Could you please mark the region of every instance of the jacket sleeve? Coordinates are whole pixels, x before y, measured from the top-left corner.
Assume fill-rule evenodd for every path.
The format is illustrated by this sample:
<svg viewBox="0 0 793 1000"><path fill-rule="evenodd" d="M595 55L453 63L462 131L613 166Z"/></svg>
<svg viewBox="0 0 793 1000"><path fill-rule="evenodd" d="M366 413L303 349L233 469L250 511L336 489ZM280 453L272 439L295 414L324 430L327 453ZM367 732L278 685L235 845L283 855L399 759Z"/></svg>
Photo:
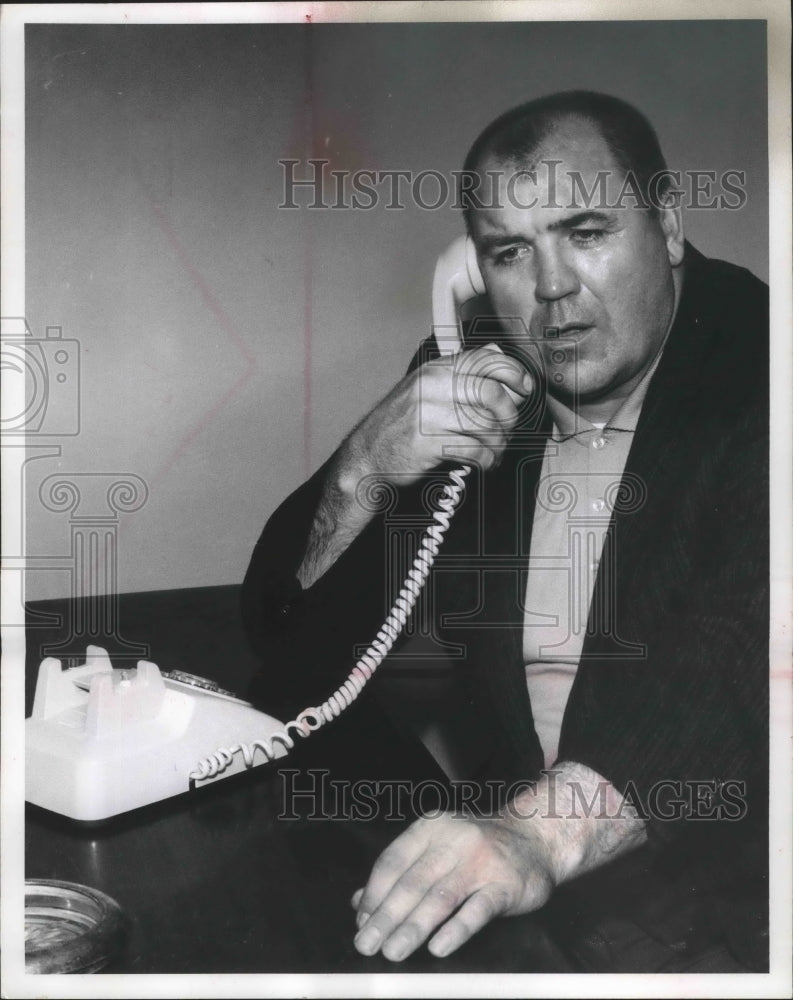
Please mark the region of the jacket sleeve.
<svg viewBox="0 0 793 1000"><path fill-rule="evenodd" d="M646 631L647 659L635 665L596 663L582 665L582 681L590 702L576 726L565 727L562 750L567 758L585 763L624 789L638 793L652 814L674 796L675 783L701 779L743 784L759 781L767 767L768 671L768 597L766 455L760 439L743 463L732 463L733 473L712 510L711 524L702 526L701 546L708 549L709 573L671 609L668 596L658 591L658 621ZM663 808L671 820L676 812L672 802ZM658 578L646 572L645 587Z"/></svg>
<svg viewBox="0 0 793 1000"><path fill-rule="evenodd" d="M769 443L765 295L746 296L742 315L714 317L713 328L734 328L732 341L710 342L696 399L648 488L647 509L640 512L645 531L633 540L631 553L615 552L633 566L615 592L620 618L630 622L628 637L645 644L646 654L628 662L604 658L582 663L563 728L560 753L593 768L636 802L647 817L651 834L669 842L686 829L708 839L716 819L722 834L744 835L754 823L762 831L768 809L769 629ZM675 466L675 479L666 478L663 470ZM729 304L726 291L719 298Z"/></svg>
<svg viewBox="0 0 793 1000"><path fill-rule="evenodd" d="M407 511L412 519L424 517L421 484L400 490L385 483L360 483L359 501L370 506L373 515L368 525L329 569L310 587L303 591L295 575L300 567L332 457L305 483L286 499L269 519L255 547L242 588L242 616L248 637L263 664L250 695L263 709L282 716L322 702L345 680L357 659L377 635L409 567L388 550L393 541L390 526ZM409 367L408 372L438 352L431 337L421 344Z"/></svg>
<svg viewBox="0 0 793 1000"><path fill-rule="evenodd" d="M242 615L247 634L263 665L251 696L266 710L283 716L323 702L345 679L355 663L357 653L369 646L387 612L385 580L384 521L376 515L362 533L328 570L310 587L304 591L295 576L301 563L321 493L327 466L323 466L316 474L281 504L267 523L255 547L242 588Z"/></svg>

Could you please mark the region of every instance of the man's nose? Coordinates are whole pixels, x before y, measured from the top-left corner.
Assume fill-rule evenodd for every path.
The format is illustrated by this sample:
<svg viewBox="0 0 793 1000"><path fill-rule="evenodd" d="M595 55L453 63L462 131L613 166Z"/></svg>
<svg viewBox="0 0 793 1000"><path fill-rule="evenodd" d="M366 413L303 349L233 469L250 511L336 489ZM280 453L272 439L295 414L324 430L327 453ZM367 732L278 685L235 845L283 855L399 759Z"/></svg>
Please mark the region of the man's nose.
<svg viewBox="0 0 793 1000"><path fill-rule="evenodd" d="M566 260L563 253L556 249L547 249L537 253L535 297L539 303L557 300L573 294L579 290L578 278L574 270Z"/></svg>

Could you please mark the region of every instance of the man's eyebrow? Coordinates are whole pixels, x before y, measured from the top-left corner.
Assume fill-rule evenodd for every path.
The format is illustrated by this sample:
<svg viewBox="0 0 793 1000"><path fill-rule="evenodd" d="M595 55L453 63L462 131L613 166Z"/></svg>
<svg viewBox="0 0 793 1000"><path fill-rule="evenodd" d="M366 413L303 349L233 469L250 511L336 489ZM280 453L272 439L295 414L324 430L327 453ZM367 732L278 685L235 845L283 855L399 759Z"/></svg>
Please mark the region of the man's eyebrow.
<svg viewBox="0 0 793 1000"><path fill-rule="evenodd" d="M548 224L547 230L551 232L574 229L589 224L597 224L607 226L615 221L615 214L594 210L586 210ZM484 252L526 241L520 233L484 235L477 240L478 248Z"/></svg>
<svg viewBox="0 0 793 1000"><path fill-rule="evenodd" d="M554 231L577 228L583 225L594 223L603 225L607 225L613 222L615 218L613 214L594 210L587 210L549 224L548 231Z"/></svg>
<svg viewBox="0 0 793 1000"><path fill-rule="evenodd" d="M506 234L504 235L484 235L477 240L478 248L484 251L494 250L504 246L508 246L523 241L523 237L518 234Z"/></svg>

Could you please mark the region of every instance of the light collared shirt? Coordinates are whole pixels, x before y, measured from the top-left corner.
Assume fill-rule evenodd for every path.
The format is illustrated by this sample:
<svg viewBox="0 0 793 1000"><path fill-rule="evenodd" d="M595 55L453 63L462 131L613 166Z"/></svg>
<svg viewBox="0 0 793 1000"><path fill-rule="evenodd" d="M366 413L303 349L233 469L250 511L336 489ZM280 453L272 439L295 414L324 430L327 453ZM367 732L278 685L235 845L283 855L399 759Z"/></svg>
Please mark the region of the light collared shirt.
<svg viewBox="0 0 793 1000"><path fill-rule="evenodd" d="M591 600L608 526L648 386L660 359L660 353L649 370L606 424L591 423L549 395L548 401L553 420L553 431L547 443L536 497L524 615L523 654L528 688L536 730L548 768L556 761L562 720L582 652Z"/></svg>

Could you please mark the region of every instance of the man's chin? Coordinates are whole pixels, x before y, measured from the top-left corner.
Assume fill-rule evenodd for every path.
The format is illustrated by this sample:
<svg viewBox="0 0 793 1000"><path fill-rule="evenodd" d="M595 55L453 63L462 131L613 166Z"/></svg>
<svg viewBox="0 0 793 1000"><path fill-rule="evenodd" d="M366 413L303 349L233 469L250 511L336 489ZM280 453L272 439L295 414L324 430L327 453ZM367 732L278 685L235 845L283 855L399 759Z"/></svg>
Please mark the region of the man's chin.
<svg viewBox="0 0 793 1000"><path fill-rule="evenodd" d="M622 401L623 396L611 383L605 384L599 381L588 381L577 372L554 372L552 368L548 374L548 393L568 408L585 415L589 410L596 414L595 419L599 419L605 413L605 420L611 415L611 411L616 410Z"/></svg>

